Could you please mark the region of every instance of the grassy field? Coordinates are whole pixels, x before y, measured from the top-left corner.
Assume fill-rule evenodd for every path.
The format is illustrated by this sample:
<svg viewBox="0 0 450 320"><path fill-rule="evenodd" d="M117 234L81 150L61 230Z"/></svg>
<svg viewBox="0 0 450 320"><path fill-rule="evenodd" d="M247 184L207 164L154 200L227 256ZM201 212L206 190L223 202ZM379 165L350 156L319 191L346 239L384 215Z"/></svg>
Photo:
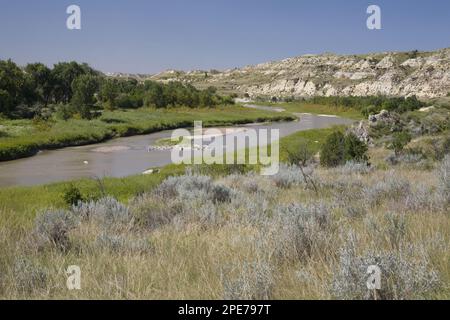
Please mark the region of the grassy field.
<svg viewBox="0 0 450 320"><path fill-rule="evenodd" d="M114 111L106 112L99 118L91 121L73 119L66 121L50 121L14 120L0 120L0 161L10 160L33 155L41 149L54 149L63 147L90 144L104 141L110 138L150 133L158 131L183 127L192 127L194 121L203 121L204 126L228 125L264 121L292 120L296 118L287 113L279 114L257 110L251 110L238 106L226 106L209 109L193 109L181 108L164 110L150 109L143 109L124 111Z"/></svg>
<svg viewBox="0 0 450 320"><path fill-rule="evenodd" d="M450 218L448 214L448 181L450 157L445 163L436 163L432 169L404 166L381 170L358 166L348 166L334 169L308 168L307 173L319 187L316 193L296 167L284 167L276 177L263 177L256 174L243 174L210 178L194 174L170 179L159 185L164 177L157 175L146 178L129 178L128 182L141 196L121 204L112 199L101 200L69 211L48 210L35 221L31 215L23 217L2 208L0 227L0 298L71 299L219 299L223 298L240 299L373 299L372 292L365 287L367 266L378 263L382 268L382 290L377 292L377 299L450 299ZM65 270L70 265L79 265L82 271L82 291L67 291ZM111 180L108 184L112 194L127 199L131 193L128 186L126 192L116 189L120 180ZM95 183L83 181L81 187L96 189ZM63 185L54 185L43 189L55 193Z"/></svg>
<svg viewBox="0 0 450 320"><path fill-rule="evenodd" d="M370 148L371 167L353 164L331 169L320 168L316 162L304 170L308 178L296 167L282 166L279 175L264 178L256 173L231 173L219 166L213 170L200 168L186 175L184 166L168 166L153 175L142 175L120 179L84 180L40 186L0 189L0 271L0 298L41 299L295 299L450 299L450 293L450 156L446 160L388 165L384 160L391 152L382 147ZM317 153L327 134L341 127L297 132L281 140L281 159L287 158L283 150L302 138ZM76 186L84 195L95 199L91 203L69 210L62 197L70 185ZM382 267L382 288L375 297L366 287L366 268L374 263ZM82 291L67 291L65 270L70 265L79 265L82 271Z"/></svg>
<svg viewBox="0 0 450 320"><path fill-rule="evenodd" d="M286 111L294 113L304 113L319 114L334 115L342 117L357 120L361 120L365 117L358 111L350 108L342 107L330 107L332 106L314 104L306 102L284 102L276 103L262 102L257 104L268 106L279 107L284 108Z"/></svg>

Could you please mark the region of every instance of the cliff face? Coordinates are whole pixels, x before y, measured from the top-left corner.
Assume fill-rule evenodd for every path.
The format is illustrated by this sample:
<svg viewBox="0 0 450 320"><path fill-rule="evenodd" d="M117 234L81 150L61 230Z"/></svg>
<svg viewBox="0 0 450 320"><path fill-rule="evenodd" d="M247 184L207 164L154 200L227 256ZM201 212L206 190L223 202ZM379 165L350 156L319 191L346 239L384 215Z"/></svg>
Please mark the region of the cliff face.
<svg viewBox="0 0 450 320"><path fill-rule="evenodd" d="M162 81L185 81L200 87L215 86L224 92L248 93L251 97L260 96L291 97L325 96L361 96L376 95L405 96L416 95L423 98L432 98L446 96L450 91L450 48L432 52L385 53L362 55L335 55L331 54L317 55L308 55L236 69L223 71L201 71L183 72L169 71L152 77L152 79Z"/></svg>

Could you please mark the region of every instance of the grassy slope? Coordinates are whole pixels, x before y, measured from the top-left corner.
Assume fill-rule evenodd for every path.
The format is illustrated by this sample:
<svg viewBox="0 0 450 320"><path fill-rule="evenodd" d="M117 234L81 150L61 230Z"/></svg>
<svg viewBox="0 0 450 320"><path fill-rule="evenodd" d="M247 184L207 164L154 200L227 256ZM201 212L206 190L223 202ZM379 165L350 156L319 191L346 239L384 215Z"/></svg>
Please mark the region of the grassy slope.
<svg viewBox="0 0 450 320"><path fill-rule="evenodd" d="M245 269L246 263L256 261L257 265L268 265L273 268L271 297L275 299L332 299L330 289L332 278L339 270L339 251L345 245L349 231L356 233L358 253L369 252L375 248L382 252L397 253L396 243L414 246L413 253L417 255L417 263L421 263L420 248L429 254L432 267L440 272L442 288L422 298L448 299L450 275L449 270L450 254L448 250L450 221L448 214L421 209L406 212L404 231L388 220L387 215L405 212L404 203L389 194L383 196L378 206L369 206L365 215L360 217L347 216L342 208L336 207L342 182L357 188L360 182L365 186L376 186L379 181L387 178L409 181L414 190L418 180L428 188L434 188L437 176L431 171L414 168L399 167L393 172L378 170L366 175L340 173L339 170L319 168L316 172L322 182L319 196L302 186L285 189L277 188L267 179L261 177L247 178L247 183L255 181L266 194L275 196L270 202L274 207L294 203L313 203L317 201L332 207L330 227L326 232L311 235L316 242L309 256L301 258L288 256L279 258L270 254L277 248L277 229L272 230L270 224L260 229L252 223L238 223L233 219L240 211L234 212L227 204L219 207L225 220L221 223L210 224L195 219L195 215L186 223L175 227L171 224L152 230L139 228L120 232L129 241L143 237L152 245L151 252L134 252L110 251L106 248L96 246L96 239L102 231L94 225L85 224L71 235L76 247L66 252L55 249L39 252L30 251L25 256L38 266L50 271L49 278L44 285L44 289L26 293L22 296L11 285L20 281L15 279L9 269L6 273L3 290L0 281L0 296L8 298L137 299L223 299L222 271L233 268L235 274L223 274L227 281L236 281L241 275L251 277L243 279L251 285L252 270ZM0 264L6 266L17 260L14 249L18 240L23 240L27 233L18 226L14 229L5 228L4 218L0 220ZM82 269L82 290L70 292L65 287L65 276L62 270L72 264L80 265ZM254 194L246 193L244 184L225 178L218 182L237 188L252 201L259 199ZM361 199L350 196L348 206L359 206ZM391 237L398 234L400 240ZM262 284L267 279L262 277ZM10 220L18 217L10 216Z"/></svg>
<svg viewBox="0 0 450 320"><path fill-rule="evenodd" d="M191 127L194 121L204 121L204 126L227 125L263 121L269 120L273 121L293 119L288 113L276 114L265 111L244 109L240 106L228 106L211 109L189 109L183 108L164 110L146 109L106 112L99 118L91 121L74 119L67 121L57 121L53 123L36 123L30 120L2 121L0 128L0 161L15 159L32 155L41 149L50 149L95 143L116 137L150 133L163 130L184 127Z"/></svg>

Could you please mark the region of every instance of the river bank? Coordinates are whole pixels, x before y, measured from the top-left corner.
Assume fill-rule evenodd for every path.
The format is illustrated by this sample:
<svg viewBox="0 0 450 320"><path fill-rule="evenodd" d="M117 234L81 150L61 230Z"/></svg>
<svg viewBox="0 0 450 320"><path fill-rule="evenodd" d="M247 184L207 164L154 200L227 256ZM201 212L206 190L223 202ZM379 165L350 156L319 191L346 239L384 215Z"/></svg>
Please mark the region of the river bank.
<svg viewBox="0 0 450 320"><path fill-rule="evenodd" d="M34 120L6 120L0 121L0 161L9 161L32 156L43 150L53 150L67 147L88 145L107 141L115 138L141 135L184 127L191 127L194 121L202 121L205 127L242 124L263 121L289 121L297 119L288 113L275 114L269 111L259 110L250 110L240 106L224 106L210 109L206 108L196 109L181 108L162 110L145 108L141 109L124 111L106 111L99 119L90 120L72 119L67 121L59 120L38 121Z"/></svg>

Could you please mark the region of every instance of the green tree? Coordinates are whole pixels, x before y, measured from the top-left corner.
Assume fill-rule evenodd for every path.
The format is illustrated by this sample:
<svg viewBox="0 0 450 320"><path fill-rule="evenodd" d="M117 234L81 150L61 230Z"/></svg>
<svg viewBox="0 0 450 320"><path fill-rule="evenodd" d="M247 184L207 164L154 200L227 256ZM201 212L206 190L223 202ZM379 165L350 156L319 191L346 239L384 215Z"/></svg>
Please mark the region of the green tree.
<svg viewBox="0 0 450 320"><path fill-rule="evenodd" d="M348 133L345 138L345 161L349 161L352 160L358 162L366 162L368 161L368 157L367 152L368 152L368 148L367 144L361 141L356 135L352 133Z"/></svg>
<svg viewBox="0 0 450 320"><path fill-rule="evenodd" d="M0 112L7 115L15 109L23 100L23 92L22 92L25 81L24 73L15 63L10 60L4 61L0 59Z"/></svg>
<svg viewBox="0 0 450 320"><path fill-rule="evenodd" d="M55 102L57 103L59 102L68 103L71 101L73 94L73 89L72 84L75 79L82 75L90 75L95 76L100 74L91 68L86 64L79 64L76 62L63 62L55 65L52 71L52 75L55 80L54 92Z"/></svg>
<svg viewBox="0 0 450 320"><path fill-rule="evenodd" d="M117 99L119 95L119 86L116 80L114 79L107 79L102 82L99 94L99 97L102 102L105 103L105 108L108 109L114 109L117 105Z"/></svg>
<svg viewBox="0 0 450 320"><path fill-rule="evenodd" d="M347 161L366 162L369 160L367 153L368 149L367 145L356 137L352 132L345 135L341 131L336 131L328 136L324 144L322 145L320 155L322 165L328 167L334 167L345 164Z"/></svg>
<svg viewBox="0 0 450 320"><path fill-rule="evenodd" d="M48 67L41 63L32 63L34 64L29 64L25 67L25 71L29 78L31 88L34 93L34 96L37 102L43 103L44 107L46 107L51 99L54 83L52 72Z"/></svg>
<svg viewBox="0 0 450 320"><path fill-rule="evenodd" d="M335 131L327 137L325 143L321 146L320 158L321 164L326 167L335 167L340 165L344 163L345 159L345 137L343 133L339 131Z"/></svg>
<svg viewBox="0 0 450 320"><path fill-rule="evenodd" d="M147 107L148 106L154 106L157 108L166 108L168 104L168 103L165 96L163 87L161 84L155 83L147 83L147 87L146 98L145 98Z"/></svg>
<svg viewBox="0 0 450 320"><path fill-rule="evenodd" d="M72 83L73 96L70 103L74 106L81 116L83 118L91 118L91 111L95 103L95 96L94 96L97 91L99 86L97 77L89 74L78 76Z"/></svg>

